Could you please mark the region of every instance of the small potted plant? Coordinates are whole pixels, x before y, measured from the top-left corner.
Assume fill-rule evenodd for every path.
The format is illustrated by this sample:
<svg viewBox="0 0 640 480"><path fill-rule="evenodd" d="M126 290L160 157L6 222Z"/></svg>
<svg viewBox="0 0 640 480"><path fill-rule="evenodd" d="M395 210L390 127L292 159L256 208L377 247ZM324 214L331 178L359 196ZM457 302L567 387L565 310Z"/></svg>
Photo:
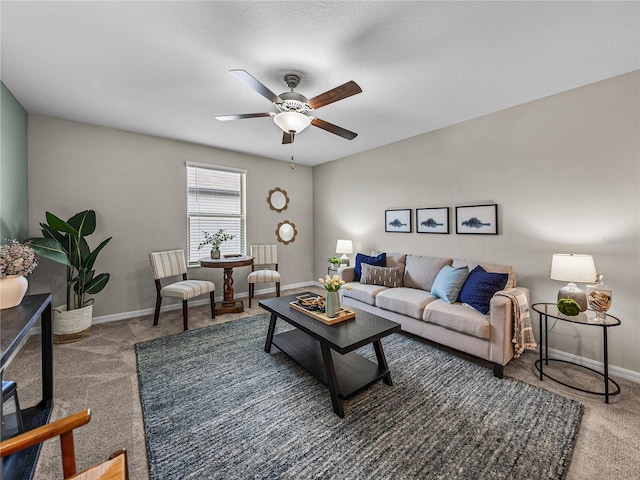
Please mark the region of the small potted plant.
<svg viewBox="0 0 640 480"><path fill-rule="evenodd" d="M66 305L54 307L53 324L53 335L54 343L65 343L77 341L90 335L91 331L92 310L94 299L86 299L87 295L94 295L103 290L109 281L110 273L95 274L94 266L97 256L111 239L110 237L103 241L92 252L85 237L94 233L96 228L96 215L94 210L85 210L64 221L50 212L46 212L46 223L40 223L43 237L30 239L32 245L37 254L66 266Z"/></svg>
<svg viewBox="0 0 640 480"><path fill-rule="evenodd" d="M28 282L25 277L34 271L37 266L37 258L34 249L31 247L29 242L22 244L16 240L12 240L9 244L0 246L0 309L5 309L14 307L20 304L28 288Z"/></svg>
<svg viewBox="0 0 640 480"><path fill-rule="evenodd" d="M328 260L329 263L331 268L335 270L336 270L341 266L342 262L340 258L333 256L331 256Z"/></svg>
<svg viewBox="0 0 640 480"><path fill-rule="evenodd" d="M223 242L234 239L234 235L225 233L223 229L219 229L218 231L211 234L207 232L203 232L204 236L204 240L199 244L198 249L200 249L208 244L212 245L211 254L212 259L220 259L220 246Z"/></svg>

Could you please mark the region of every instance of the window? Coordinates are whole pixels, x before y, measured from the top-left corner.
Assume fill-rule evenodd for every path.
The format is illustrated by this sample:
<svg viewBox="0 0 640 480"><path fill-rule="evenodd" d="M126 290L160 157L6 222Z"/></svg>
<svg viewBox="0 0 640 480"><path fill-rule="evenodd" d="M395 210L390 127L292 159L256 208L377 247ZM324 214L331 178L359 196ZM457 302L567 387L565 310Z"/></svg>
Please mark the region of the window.
<svg viewBox="0 0 640 480"><path fill-rule="evenodd" d="M198 245L204 240L204 232L212 233L222 229L227 233L234 235L233 239L223 243L220 248L222 254L245 254L245 171L187 163L188 211L188 262L190 266L197 265L200 258L209 255L209 246L198 249Z"/></svg>

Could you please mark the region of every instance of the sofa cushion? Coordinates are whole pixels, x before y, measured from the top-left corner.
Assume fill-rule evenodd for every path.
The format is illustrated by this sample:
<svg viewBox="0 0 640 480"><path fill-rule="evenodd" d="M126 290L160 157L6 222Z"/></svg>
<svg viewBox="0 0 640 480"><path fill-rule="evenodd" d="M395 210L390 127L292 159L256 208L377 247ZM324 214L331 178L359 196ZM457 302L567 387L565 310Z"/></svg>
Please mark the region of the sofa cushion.
<svg viewBox="0 0 640 480"><path fill-rule="evenodd" d="M402 287L402 276L400 268L396 267L393 268L370 265L371 264L362 263L362 272L360 282L366 284L379 285L389 287Z"/></svg>
<svg viewBox="0 0 640 480"><path fill-rule="evenodd" d="M456 331L479 338L489 340L490 338L490 325L487 316L482 314L473 308L466 307L459 303L450 304L440 299L428 304L424 311L423 320L429 323L435 324L450 330Z"/></svg>
<svg viewBox="0 0 640 480"><path fill-rule="evenodd" d="M386 253L381 253L377 256L373 257L360 253L359 252L356 256L354 270L355 272L354 281L359 281L361 276L361 265L364 263L371 265L382 266L382 267L386 266Z"/></svg>
<svg viewBox="0 0 640 480"><path fill-rule="evenodd" d="M453 259L445 258L411 255L407 255L403 284L405 287L414 288L430 291L437 275L444 265L451 265Z"/></svg>
<svg viewBox="0 0 640 480"><path fill-rule="evenodd" d="M508 274L504 273L496 273L488 272L479 265L471 271L460 293L459 298L460 302L466 303L476 309L483 314L487 314L490 309L490 301L494 294L499 291L504 289L508 279Z"/></svg>
<svg viewBox="0 0 640 480"><path fill-rule="evenodd" d="M375 300L377 306L383 309L406 315L416 319L421 320L425 306L438 298L424 290L401 287L397 288L391 288L383 291L378 294Z"/></svg>
<svg viewBox="0 0 640 480"><path fill-rule="evenodd" d="M445 265L436 276L431 291L432 295L439 297L448 303L455 303L457 300L460 292L469 274L469 270L467 266L457 268L447 265Z"/></svg>
<svg viewBox="0 0 640 480"><path fill-rule="evenodd" d="M471 272L475 267L479 265L483 268L488 272L497 273L507 273L509 277L505 288L516 288L517 284L515 272L512 266L499 265L495 264L479 263L471 261L460 259L454 259L452 266L456 268L462 266L467 265Z"/></svg>
<svg viewBox="0 0 640 480"><path fill-rule="evenodd" d="M400 268L402 276L404 272L406 261L406 254L392 253L386 252L386 267L392 268L396 267ZM372 256L377 256L380 252L376 251L372 251Z"/></svg>
<svg viewBox="0 0 640 480"><path fill-rule="evenodd" d="M376 296L381 292L389 288L384 286L364 284L357 282L346 283L346 286L351 286L350 291L345 288L341 289L342 295L345 297L349 297L367 304L374 306L376 305Z"/></svg>

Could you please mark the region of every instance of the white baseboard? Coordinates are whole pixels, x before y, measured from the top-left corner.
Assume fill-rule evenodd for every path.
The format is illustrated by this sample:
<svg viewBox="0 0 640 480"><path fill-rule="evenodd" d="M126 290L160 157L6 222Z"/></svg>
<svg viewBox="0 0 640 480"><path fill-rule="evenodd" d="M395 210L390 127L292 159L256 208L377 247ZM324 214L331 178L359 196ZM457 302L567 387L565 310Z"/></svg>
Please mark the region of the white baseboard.
<svg viewBox="0 0 640 480"><path fill-rule="evenodd" d="M604 371L604 366L603 362L597 361L565 352L560 350L549 348L549 357L555 359L569 361L602 372ZM609 364L609 375L615 377L621 378L636 383L640 383L640 372L637 372L619 367Z"/></svg>
<svg viewBox="0 0 640 480"><path fill-rule="evenodd" d="M123 312L107 315L93 317L92 324L100 324L140 317L154 314L155 307L151 307L145 309ZM317 282L310 281L294 284L282 285L281 290L293 289L319 285ZM183 307L180 301L175 303L166 304L161 307L161 312L165 312L174 310L178 310ZM209 301L208 296L188 302L191 306L208 305ZM264 295L276 292L275 286L262 289L256 289L254 295ZM39 326L31 328L29 336L32 335L40 334L41 330ZM235 294L235 299L248 298L248 292L244 292ZM214 300L219 301L223 299L222 295L216 295Z"/></svg>

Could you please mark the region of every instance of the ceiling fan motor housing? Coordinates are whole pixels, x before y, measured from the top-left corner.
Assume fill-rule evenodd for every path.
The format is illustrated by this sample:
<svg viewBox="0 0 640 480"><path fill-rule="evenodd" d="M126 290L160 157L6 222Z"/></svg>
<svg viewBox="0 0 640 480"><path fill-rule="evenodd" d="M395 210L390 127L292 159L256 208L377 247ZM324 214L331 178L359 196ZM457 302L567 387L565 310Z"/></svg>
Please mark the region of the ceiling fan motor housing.
<svg viewBox="0 0 640 480"><path fill-rule="evenodd" d="M288 111L295 111L301 113L303 113L311 109L307 102L307 98L300 94L295 92L286 92L279 95L279 97L284 101L281 103L277 103L276 106L280 112Z"/></svg>

